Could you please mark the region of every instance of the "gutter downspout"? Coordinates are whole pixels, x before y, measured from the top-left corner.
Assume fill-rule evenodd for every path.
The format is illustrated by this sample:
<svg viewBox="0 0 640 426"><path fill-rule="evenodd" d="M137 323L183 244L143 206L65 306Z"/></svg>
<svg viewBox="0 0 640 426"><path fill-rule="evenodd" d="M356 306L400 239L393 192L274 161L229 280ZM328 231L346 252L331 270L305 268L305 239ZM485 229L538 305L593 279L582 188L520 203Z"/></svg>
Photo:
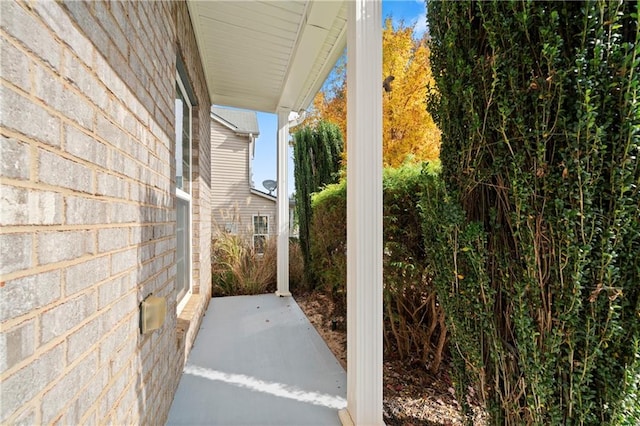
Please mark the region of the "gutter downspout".
<svg viewBox="0 0 640 426"><path fill-rule="evenodd" d="M255 156L255 138L253 135L253 133L249 133L248 135L250 139L249 155L248 168L248 181L250 185L250 188L255 188L255 184L253 180L253 167L252 163Z"/></svg>

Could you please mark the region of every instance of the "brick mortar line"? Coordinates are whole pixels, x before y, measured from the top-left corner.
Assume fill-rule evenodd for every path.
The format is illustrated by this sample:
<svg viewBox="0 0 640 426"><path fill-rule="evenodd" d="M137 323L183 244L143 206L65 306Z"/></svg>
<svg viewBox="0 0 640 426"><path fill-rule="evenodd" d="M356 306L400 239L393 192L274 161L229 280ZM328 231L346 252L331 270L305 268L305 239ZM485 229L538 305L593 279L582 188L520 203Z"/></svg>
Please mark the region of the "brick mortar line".
<svg viewBox="0 0 640 426"><path fill-rule="evenodd" d="M161 337L166 335L169 339L171 331L169 328L165 328L156 339L156 345L150 349L147 357L142 358L141 346L144 344L144 341L139 341L137 346L138 351L128 358L128 366L131 370L130 375L134 375L139 378L140 384L142 386L149 382L148 378L153 372L152 368L143 375L144 371L144 364L149 356L158 355L153 349L158 346L162 346ZM127 386L122 390L118 396L118 400L124 395L130 387L134 385L134 381L130 380ZM127 370L127 365L121 369L119 373L113 375L110 382L112 384L116 382L119 376L123 371ZM103 420L107 419L115 414L115 409L117 409L117 404L113 404L115 405L108 411ZM160 359L159 358L150 364L155 366ZM133 362L136 359L140 360L135 367ZM99 401L96 401L96 410L99 409ZM86 412L91 413L93 406ZM152 335L150 335L145 339L150 339ZM105 388L106 391L109 387L108 385ZM136 385L136 391L138 386Z"/></svg>
<svg viewBox="0 0 640 426"><path fill-rule="evenodd" d="M2 277L3 282L9 281L33 275L61 270L61 295L59 299L45 306L34 309L26 313L4 321L0 325L3 330L10 329L32 319L38 319L42 313L64 304L73 299L89 294L93 291L98 291L100 286L113 280L121 278L139 268L147 265L175 251L175 249L170 248L143 262L108 277L78 292L66 294L66 277L63 271L71 267L79 265L88 261L96 260L109 257L109 268L111 268L112 255L125 252L134 248L171 240L173 236L168 236L152 240L142 244L132 245L100 254L96 256L87 256L69 261L59 262L54 264L42 265L39 271L12 278L7 278L17 273L8 274ZM170 270L172 266L162 266L159 270L141 282L136 282L136 291L140 290L165 272ZM109 309L128 293L126 293L101 309L97 309L96 312L102 312ZM169 277L164 283L159 285L159 289L164 289L167 283L173 280ZM66 334L73 334L73 329L69 329ZM87 318L93 319L93 315Z"/></svg>
<svg viewBox="0 0 640 426"><path fill-rule="evenodd" d="M109 111L104 110L82 91L73 84L71 80L64 76L64 64L61 65L59 70L54 69L37 56L25 48L13 37L2 30L2 35L24 54L41 66L43 70L63 85L64 89L72 92L93 106L93 126L90 130L95 139L105 143L115 148L118 148L97 134L97 114L104 116L108 121L134 140L139 141L137 135L133 135L125 128L115 121ZM154 137L156 142L163 141L153 130L151 123L147 123L123 102L120 96L107 86L93 69L88 67L69 47L63 44L62 49L62 56L68 53L75 57L88 74L105 90L109 99L122 107L130 116L135 117L137 123L145 130ZM33 103L42 107L48 112L60 119L62 123L70 125L86 134L87 129L78 123L49 106L45 101L37 97L33 81L28 92L3 78L1 80L5 87L28 99ZM129 93L125 93L123 97L131 96L140 102L136 95L113 69L114 74L120 81ZM139 163L145 165L125 151L117 149ZM161 164L172 165L161 160L160 157L156 156ZM158 126L150 113L147 117ZM170 142L170 138L165 135L165 140ZM95 54L99 54L97 50L94 45ZM103 57L106 64L110 63ZM154 155L156 150L150 150ZM60 137L62 143L65 139ZM29 73L33 75L33 70ZM49 28L44 22L45 27Z"/></svg>
<svg viewBox="0 0 640 426"><path fill-rule="evenodd" d="M0 130L0 134L8 138L12 138L31 146L30 161L34 163L31 171L30 182L40 185L45 188L60 188L64 190L73 191L83 194L94 194L89 192L84 192L39 182L39 160L38 149L46 151L62 158L84 166L92 172L94 184L93 192L96 192L97 179L96 172L104 173L113 176L121 178L126 180L128 184L132 183L162 191L162 189L142 180L126 175L110 166L112 168L105 168L100 166L95 163L76 156L61 148L55 147L3 126ZM158 176L162 180L169 181L169 186L171 189L173 182L173 178L163 175L152 169L148 165L133 157L126 152L108 142L107 149L117 152L133 161L138 165L145 169L149 170L152 174ZM113 163L112 155L108 155L108 163ZM25 180L19 180L15 179L16 182L25 182ZM93 138L98 139L93 135L86 135ZM149 150L150 155L153 155L153 151ZM63 132L64 126L61 126L61 132ZM147 145L139 144L143 146Z"/></svg>
<svg viewBox="0 0 640 426"><path fill-rule="evenodd" d="M96 370L99 370L99 355L97 350L94 348L81 355L70 364L65 361L65 368L59 373L57 377L46 386L28 402L25 405L33 401L41 401L46 393L50 391L59 383L64 379L66 375L95 352L96 352ZM82 389L73 394L69 400L75 402L76 397L81 394L83 390L91 384L91 379L96 376L94 373ZM8 424L10 424L23 414L25 410L20 410L21 406L8 420ZM41 410L36 410L38 412L38 416L41 420L42 413ZM69 402L64 408L72 405Z"/></svg>
<svg viewBox="0 0 640 426"><path fill-rule="evenodd" d="M54 193L59 194L65 197L74 197L111 203L117 202L139 207L153 207L172 211L175 209L168 206L164 206L156 204L147 203L129 198L120 198L112 196L79 191L64 187L27 180L12 179L4 177L0 177L0 185L8 186L16 188L32 190L40 192ZM155 187L150 187L160 192L174 198L175 194L163 191ZM8 226L54 226L52 225L37 225L5 225Z"/></svg>
<svg viewBox="0 0 640 426"><path fill-rule="evenodd" d="M132 50L130 44L127 47L128 52L120 52L116 42L111 36L111 32L107 30L99 19L95 19L96 22L107 36L111 45L119 52L122 53L125 60L129 61L128 55ZM123 84L133 97L141 103L139 98L133 89L119 74L116 70L112 68L113 73ZM90 38L85 36L85 38L93 47L96 53L99 54L106 63L112 62L102 54L99 49ZM144 86L135 72L130 73L134 76L139 84L139 88L145 92L151 100L153 98L152 94ZM118 28L122 34L126 37L122 27L109 8L108 7L108 12L112 19L118 24ZM69 17L78 31L82 34L86 33L78 24L73 16L69 13ZM155 80L153 75L147 72L145 67L144 71L150 79L151 84ZM91 10L93 16L96 17L95 12ZM138 57L139 62L144 65L144 64ZM133 71L129 66L129 70ZM144 31L146 29L140 28Z"/></svg>
<svg viewBox="0 0 640 426"><path fill-rule="evenodd" d="M41 225L32 225L28 224L22 225L3 225L0 229L0 235L25 234L74 231L89 231L123 228L142 228L146 226L168 225L175 224L175 222L168 222L148 222L148 225L140 226L140 222L126 222L108 223L86 224L71 225L63 224ZM151 241L155 241L156 239L141 242L128 244L131 246L145 243ZM100 255L108 252L98 253ZM172 210L170 209L160 209L163 210Z"/></svg>
<svg viewBox="0 0 640 426"><path fill-rule="evenodd" d="M81 296L89 294L92 290L98 291L100 286L112 280L119 279L145 265L153 261L153 258L112 275L80 291L70 294L66 294L66 286L64 270L74 266L79 265L88 261L109 257L109 268L111 269L112 255L130 250L135 247L129 246L125 248L116 250L96 256L87 255L80 258L69 261L60 262L30 269L28 274L11 273L1 277L3 283L21 278L48 272L61 271L60 285L61 289L61 294L59 299L41 307L32 310L16 317L8 319L1 323L0 326L3 330L10 329L31 319L38 319L43 313L66 303L71 300ZM137 291L151 280L156 278L164 272L170 270L172 266L162 266L158 272L152 275L143 282L137 282L135 287ZM113 301L102 309L97 309L96 312L101 312L109 308L121 299L121 297ZM169 249L155 256L159 258L170 253L176 249ZM172 236L162 238L162 242L172 239ZM147 244L155 244L156 240L151 240ZM72 331L67 331L66 334L72 334ZM19 275L15 277L11 277L11 275Z"/></svg>
<svg viewBox="0 0 640 426"><path fill-rule="evenodd" d="M117 93L113 92L112 88L106 85L95 70L97 70L96 55L99 55L106 64L110 64L109 59L104 56L90 38L85 35L85 31L79 26L73 16L63 7L60 9L64 10L77 31L92 47L92 63L88 64L74 52L73 48L54 31L44 19L28 6L22 8L43 26L62 49L62 56L68 53L77 59L77 60L100 85L106 90L107 94L115 96L116 100L126 107L125 103L121 101L121 97ZM8 34L4 31L1 32L7 40L11 41L14 47L18 48L31 59L44 65L44 68L53 69L38 56L30 51L18 40ZM139 98L132 89L112 67L110 67L113 73L119 80L133 98L145 109ZM101 22L96 18L96 23L100 26L109 39L111 45L117 48L116 43L110 35L110 32L105 30ZM61 63L60 69L57 72L63 81L68 81L62 75L64 68L64 63ZM148 126L134 111L129 110L132 115ZM110 11L109 13L116 23L118 22ZM94 104L91 100L85 96L82 97ZM124 34L121 26L117 26L120 30Z"/></svg>
<svg viewBox="0 0 640 426"><path fill-rule="evenodd" d="M63 346L66 355L68 351L68 337L92 321L107 313L112 307L121 301L131 293L137 292L137 289L133 289L118 298L101 310L97 310L91 315L74 327L66 331L62 334L45 343L38 346L32 355L26 358L0 374L0 382L4 382L10 377L59 345ZM118 322L113 325L112 330L102 334L100 338L86 351L78 356L79 359L84 359L94 351L98 350L97 364L99 368L103 364L108 366L107 362L111 360L109 357L104 363L99 354L100 345L108 339L110 335L114 334L118 327L126 322L133 316L138 314L138 309L125 314ZM41 393L44 394L61 380L54 380L44 387ZM65 355L65 366L58 378L60 378L70 371L69 365L66 360L67 356ZM82 297L90 294L91 290L84 293L77 293L75 297ZM114 352L121 348L124 344L114 347ZM97 289L91 288L95 294L97 299ZM70 364L77 365L77 359ZM40 322L40 314L36 319ZM59 303L56 307L65 303Z"/></svg>

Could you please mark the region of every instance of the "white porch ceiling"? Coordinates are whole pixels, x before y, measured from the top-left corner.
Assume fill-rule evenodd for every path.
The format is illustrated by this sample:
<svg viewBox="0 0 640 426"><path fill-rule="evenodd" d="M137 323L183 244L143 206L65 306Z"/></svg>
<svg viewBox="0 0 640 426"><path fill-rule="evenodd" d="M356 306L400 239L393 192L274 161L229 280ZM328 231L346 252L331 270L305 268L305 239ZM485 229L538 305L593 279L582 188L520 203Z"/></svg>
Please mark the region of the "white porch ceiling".
<svg viewBox="0 0 640 426"><path fill-rule="evenodd" d="M307 108L344 49L346 42L346 1L340 0L261 1L245 0L223 1L201 1L189 0L188 4L212 102L216 104L275 113L281 107L296 111Z"/></svg>

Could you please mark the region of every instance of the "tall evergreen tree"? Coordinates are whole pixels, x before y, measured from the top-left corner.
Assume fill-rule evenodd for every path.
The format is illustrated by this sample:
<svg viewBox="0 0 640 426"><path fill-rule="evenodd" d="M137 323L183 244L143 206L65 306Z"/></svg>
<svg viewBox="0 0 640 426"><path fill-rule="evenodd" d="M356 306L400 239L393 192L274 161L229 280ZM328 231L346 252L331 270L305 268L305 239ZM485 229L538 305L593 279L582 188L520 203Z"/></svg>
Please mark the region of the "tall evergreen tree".
<svg viewBox="0 0 640 426"><path fill-rule="evenodd" d="M639 424L640 338L640 196L640 106L638 99L640 84L640 49L638 2L608 1L564 2L506 1L442 1L428 3L432 69L439 95L434 96L431 111L442 132L441 156L448 206L425 225L426 243L439 263L435 281L448 318L459 393L468 392L468 380L472 380L491 413L493 425L548 424ZM425 206L437 207L426 198Z"/></svg>
<svg viewBox="0 0 640 426"><path fill-rule="evenodd" d="M298 218L300 245L305 265L305 277L308 283L313 283L313 273L311 269L309 231L312 215L311 194L328 184L338 182L343 144L343 139L339 127L332 123L320 121L312 127L306 126L294 133L294 164L296 211Z"/></svg>

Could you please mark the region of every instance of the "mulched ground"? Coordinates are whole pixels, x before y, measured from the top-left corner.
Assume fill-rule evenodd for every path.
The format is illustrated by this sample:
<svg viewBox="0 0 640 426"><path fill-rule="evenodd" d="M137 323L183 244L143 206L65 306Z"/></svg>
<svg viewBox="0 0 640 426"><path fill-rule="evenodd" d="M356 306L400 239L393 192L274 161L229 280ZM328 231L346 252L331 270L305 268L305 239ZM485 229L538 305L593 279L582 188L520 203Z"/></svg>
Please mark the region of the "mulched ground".
<svg viewBox="0 0 640 426"><path fill-rule="evenodd" d="M448 373L448 367L445 362L436 376L428 372L420 363L395 359L385 357L383 377L384 391L384 422L390 426L449 425L460 425L464 424ZM343 323L339 321L336 329L332 330L333 303L330 296L319 292L295 295L295 300L318 331L341 364L346 368L346 330ZM487 423L483 418L482 412L478 407L473 425L483 425Z"/></svg>

